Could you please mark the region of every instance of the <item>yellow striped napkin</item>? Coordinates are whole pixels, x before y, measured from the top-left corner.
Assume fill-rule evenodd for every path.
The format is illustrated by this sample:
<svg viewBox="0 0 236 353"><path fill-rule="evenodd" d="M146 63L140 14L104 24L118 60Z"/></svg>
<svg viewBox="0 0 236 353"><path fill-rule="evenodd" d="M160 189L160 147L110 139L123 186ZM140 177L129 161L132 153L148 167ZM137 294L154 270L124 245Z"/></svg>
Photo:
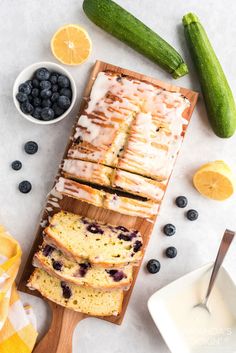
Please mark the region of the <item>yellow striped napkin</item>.
<svg viewBox="0 0 236 353"><path fill-rule="evenodd" d="M37 337L36 324L36 319L30 306L23 306L15 286L15 280L20 264L22 252L17 241L15 240L0 226L0 353L28 353L32 352Z"/></svg>

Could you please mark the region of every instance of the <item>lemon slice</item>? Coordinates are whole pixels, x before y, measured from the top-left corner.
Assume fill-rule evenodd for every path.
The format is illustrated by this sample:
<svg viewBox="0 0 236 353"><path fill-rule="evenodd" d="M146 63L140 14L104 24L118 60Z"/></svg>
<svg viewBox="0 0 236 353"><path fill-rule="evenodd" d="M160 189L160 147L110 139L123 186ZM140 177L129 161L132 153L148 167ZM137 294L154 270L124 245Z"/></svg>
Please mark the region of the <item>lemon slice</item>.
<svg viewBox="0 0 236 353"><path fill-rule="evenodd" d="M51 41L51 49L53 54L58 60L64 64L71 65L78 65L84 62L89 57L92 48L92 44L89 36L85 29L77 25L70 24L59 28L52 38Z"/></svg>
<svg viewBox="0 0 236 353"><path fill-rule="evenodd" d="M230 197L234 193L235 185L235 179L230 168L228 166L224 161L219 160L217 161L211 162L204 165L198 169L193 178L193 183L196 189L203 195L211 199L222 201Z"/></svg>

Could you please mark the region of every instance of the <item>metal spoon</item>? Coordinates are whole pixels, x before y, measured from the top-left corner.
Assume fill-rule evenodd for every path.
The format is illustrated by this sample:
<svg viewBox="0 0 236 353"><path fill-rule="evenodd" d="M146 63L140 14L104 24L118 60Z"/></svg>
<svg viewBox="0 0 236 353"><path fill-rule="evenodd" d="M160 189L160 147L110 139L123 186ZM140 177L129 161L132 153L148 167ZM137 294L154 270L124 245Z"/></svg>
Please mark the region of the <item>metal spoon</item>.
<svg viewBox="0 0 236 353"><path fill-rule="evenodd" d="M226 229L220 245L216 259L213 268L209 284L205 298L203 302L195 305L194 308L198 307L207 310L209 314L211 312L210 311L207 305L208 300L215 282L217 276L220 268L227 253L233 239L236 233L230 230Z"/></svg>

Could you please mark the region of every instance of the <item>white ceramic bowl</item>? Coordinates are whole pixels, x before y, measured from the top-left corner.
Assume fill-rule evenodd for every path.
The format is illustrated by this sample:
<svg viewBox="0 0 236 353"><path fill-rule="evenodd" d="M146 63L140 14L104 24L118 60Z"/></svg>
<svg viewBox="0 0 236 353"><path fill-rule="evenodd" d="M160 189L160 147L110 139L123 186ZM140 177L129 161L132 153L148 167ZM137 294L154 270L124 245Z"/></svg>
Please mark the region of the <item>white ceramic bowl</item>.
<svg viewBox="0 0 236 353"><path fill-rule="evenodd" d="M73 107L75 103L77 94L75 82L73 78L69 72L64 68L62 66L52 62L39 62L31 65L27 67L22 71L20 73L17 77L14 83L13 90L13 97L14 103L17 109L21 116L30 121L37 124L46 125L53 124L60 121L65 118L69 114ZM30 115L24 114L20 109L20 105L16 98L16 95L18 92L19 85L32 78L35 71L42 67L44 67L51 71L55 71L60 73L68 77L70 81L71 85L72 95L72 99L70 107L60 116L52 120L48 121L39 120Z"/></svg>
<svg viewBox="0 0 236 353"><path fill-rule="evenodd" d="M185 316L186 312L190 313L186 328L188 333L192 333L192 317L193 312L186 311L186 306L188 309L188 300L185 294L195 283L202 283L203 287L197 287L196 296L205 295L211 274L213 263L210 263L180 278L159 290L152 295L148 301L148 308L151 315L162 336L172 353L213 353L236 352L236 307L235 303L236 293L236 286L227 271L222 266L215 284L217 291L214 296L212 293L209 299L209 308L218 307L218 298L223 298L223 304L221 307L224 311L217 317L220 317L220 327L213 321L214 329L224 336L209 336L212 344L206 343L192 347L184 334L180 323ZM230 320L232 319L230 326L224 327L227 324L222 313L230 313ZM208 315L210 320L215 320L216 311L213 309L211 314L201 312L201 314ZM190 310L205 310L203 309L194 309L192 304ZM206 328L200 323L202 330L206 330ZM198 312L194 319L199 319ZM216 293L223 295L216 297ZM205 332L213 333L209 329ZM197 332L194 327L194 334Z"/></svg>

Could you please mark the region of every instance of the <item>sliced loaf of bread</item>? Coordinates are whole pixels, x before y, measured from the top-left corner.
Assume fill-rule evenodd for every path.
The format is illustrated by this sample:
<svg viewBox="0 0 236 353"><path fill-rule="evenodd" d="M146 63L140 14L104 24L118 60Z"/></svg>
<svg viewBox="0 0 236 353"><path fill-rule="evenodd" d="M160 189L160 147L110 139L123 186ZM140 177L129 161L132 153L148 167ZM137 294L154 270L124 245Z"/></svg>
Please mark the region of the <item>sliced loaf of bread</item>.
<svg viewBox="0 0 236 353"><path fill-rule="evenodd" d="M45 229L45 238L46 243L55 247L62 251L66 256L74 258L75 261L80 262L82 258L92 264L96 264L106 268L114 267L122 267L128 264L136 264L141 260L142 254L141 248L143 243L141 234L135 230L129 230L122 226L114 226L108 225L82 217L78 215L63 211L61 211L53 216L50 221L50 225Z"/></svg>
<svg viewBox="0 0 236 353"><path fill-rule="evenodd" d="M123 289L128 291L132 280L132 266L130 265L120 269L107 269L100 267L93 266L88 262L85 261L78 263L68 258L59 250L45 243L44 243L42 247L34 256L33 265L44 270L49 274L58 278L63 281L89 287L105 290Z"/></svg>
<svg viewBox="0 0 236 353"><path fill-rule="evenodd" d="M61 281L58 278L51 276L45 271L40 269L36 269L31 276L27 285L32 290L38 290L43 296L52 301L69 309L90 315L97 316L104 316L117 315L121 312L123 299L123 294L122 290L106 291L80 286Z"/></svg>

